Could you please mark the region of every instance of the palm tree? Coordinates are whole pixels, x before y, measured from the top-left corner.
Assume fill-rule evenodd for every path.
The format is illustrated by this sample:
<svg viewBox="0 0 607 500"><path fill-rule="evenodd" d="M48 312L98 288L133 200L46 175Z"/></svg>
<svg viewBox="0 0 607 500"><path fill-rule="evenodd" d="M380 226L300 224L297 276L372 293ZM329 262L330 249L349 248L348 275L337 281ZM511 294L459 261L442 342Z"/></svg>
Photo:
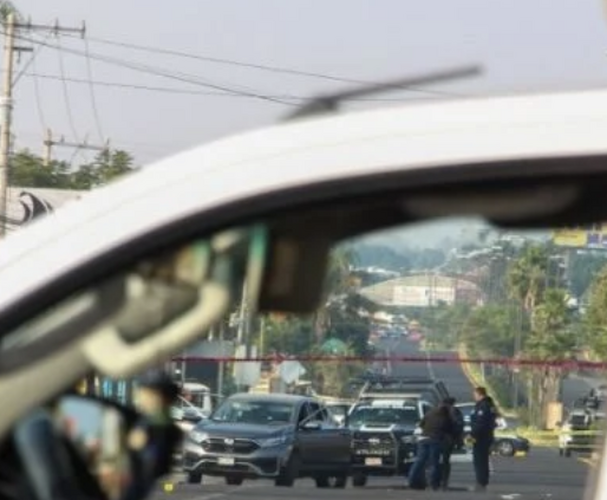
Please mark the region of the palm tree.
<svg viewBox="0 0 607 500"><path fill-rule="evenodd" d="M315 315L314 322L317 340L319 344L323 341L324 334L331 325L331 310L334 305L334 301L340 297L347 295L352 291L353 285L351 273L351 269L355 258L355 254L352 248L347 246L341 246L330 252L325 280L325 295L327 299L319 308Z"/></svg>
<svg viewBox="0 0 607 500"><path fill-rule="evenodd" d="M533 245L525 248L522 255L512 265L508 274L508 287L510 291L510 295L521 302L525 310L531 314L535 307L541 300L546 286L548 271L548 253L546 247L537 245Z"/></svg>

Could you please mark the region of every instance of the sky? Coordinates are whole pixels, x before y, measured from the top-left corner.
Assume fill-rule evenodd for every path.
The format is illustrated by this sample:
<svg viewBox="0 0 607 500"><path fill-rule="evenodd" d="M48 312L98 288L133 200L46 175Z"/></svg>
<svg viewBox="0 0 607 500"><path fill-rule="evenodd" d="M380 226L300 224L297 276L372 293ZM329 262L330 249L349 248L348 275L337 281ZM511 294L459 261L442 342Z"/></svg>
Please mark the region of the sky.
<svg viewBox="0 0 607 500"><path fill-rule="evenodd" d="M294 104L309 96L351 87L353 83L330 80L326 76L358 81L381 81L460 65L481 64L484 71L482 77L381 96L382 101L357 103L352 108L401 104L406 100L456 98L480 94L598 87L607 83L607 15L600 0L289 0L180 0L176 2L97 0L15 0L19 12L35 24L55 24L71 28L86 24L86 39L73 34L57 37L42 30L21 33L20 45L32 46L31 39L63 49L41 46L32 65L29 54L23 53L14 71L22 73L14 87L15 108L14 119L15 149L27 148L41 154L44 129L51 128L55 139L99 145L109 140L112 147L129 151L141 165L233 133L273 123L292 110ZM320 74L324 78L295 75L155 52L137 51L101 41L133 44L205 57ZM92 154L56 147L53 156L77 165L91 158ZM106 83L166 89L158 91L110 86ZM249 95L278 97L279 102Z"/></svg>

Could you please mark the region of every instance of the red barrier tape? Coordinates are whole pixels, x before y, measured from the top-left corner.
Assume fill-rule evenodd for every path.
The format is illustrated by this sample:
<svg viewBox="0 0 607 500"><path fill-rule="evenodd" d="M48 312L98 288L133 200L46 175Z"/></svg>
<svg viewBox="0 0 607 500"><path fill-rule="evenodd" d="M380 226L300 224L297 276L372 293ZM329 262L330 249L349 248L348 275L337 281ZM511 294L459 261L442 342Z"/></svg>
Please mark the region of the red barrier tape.
<svg viewBox="0 0 607 500"><path fill-rule="evenodd" d="M273 355L275 356L251 357L211 357L189 356L173 358L174 362L221 362L225 363L244 362L279 363L285 361L314 362L363 362L367 363L380 362L425 363L462 363L495 365L517 367L553 367L574 370L584 369L607 370L607 362L595 362L571 360L551 360L529 359L497 358L460 358L455 355L450 357L446 356L431 357L407 356L368 357L360 356L338 356L316 355L287 356Z"/></svg>

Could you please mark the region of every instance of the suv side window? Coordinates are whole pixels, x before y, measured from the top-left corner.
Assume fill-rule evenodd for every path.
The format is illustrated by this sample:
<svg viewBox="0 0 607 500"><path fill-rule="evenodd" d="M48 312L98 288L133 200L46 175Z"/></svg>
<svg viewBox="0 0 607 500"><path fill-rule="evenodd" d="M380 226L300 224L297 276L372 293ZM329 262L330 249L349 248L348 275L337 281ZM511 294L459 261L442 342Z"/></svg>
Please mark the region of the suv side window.
<svg viewBox="0 0 607 500"><path fill-rule="evenodd" d="M310 420L316 422L323 422L326 420L325 416L327 411L318 404L319 403L311 402L309 405L310 416L311 416Z"/></svg>

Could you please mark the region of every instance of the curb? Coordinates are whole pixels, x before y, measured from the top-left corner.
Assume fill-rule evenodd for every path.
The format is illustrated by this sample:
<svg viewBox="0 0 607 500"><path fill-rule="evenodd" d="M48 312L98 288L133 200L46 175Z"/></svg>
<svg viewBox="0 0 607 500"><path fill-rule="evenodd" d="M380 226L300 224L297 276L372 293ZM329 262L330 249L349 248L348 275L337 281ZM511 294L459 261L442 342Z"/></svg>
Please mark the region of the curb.
<svg viewBox="0 0 607 500"><path fill-rule="evenodd" d="M476 378L471 372L468 363L462 362L460 365L465 376L473 387L483 386L487 388L487 391L494 401L497 408L500 414L505 417L517 417L516 413L512 411L506 411L501 404L498 398L495 397L495 394L491 387ZM465 344L460 344L457 349L457 352L460 359L467 359L467 352Z"/></svg>

